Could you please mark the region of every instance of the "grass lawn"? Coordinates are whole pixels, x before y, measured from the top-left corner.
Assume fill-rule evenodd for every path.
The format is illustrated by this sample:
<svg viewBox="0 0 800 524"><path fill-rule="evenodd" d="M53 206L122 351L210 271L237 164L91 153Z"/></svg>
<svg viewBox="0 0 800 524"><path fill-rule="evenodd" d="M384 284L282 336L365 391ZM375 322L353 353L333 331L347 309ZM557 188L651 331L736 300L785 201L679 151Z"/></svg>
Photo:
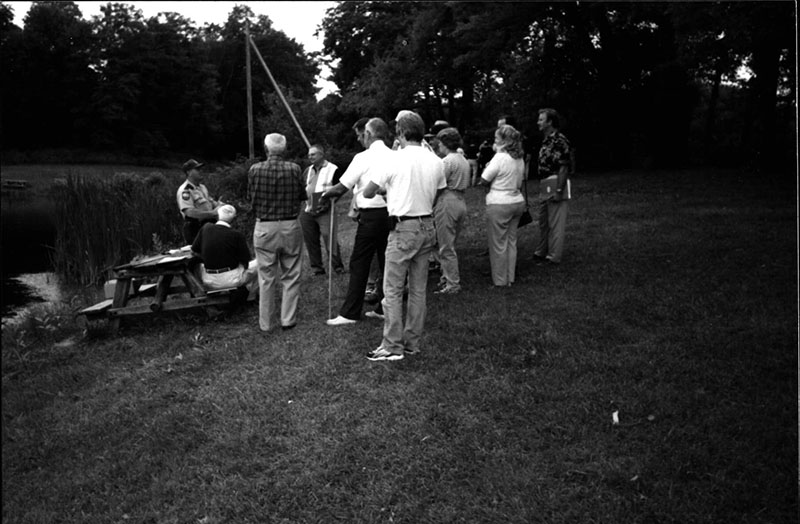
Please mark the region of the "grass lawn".
<svg viewBox="0 0 800 524"><path fill-rule="evenodd" d="M363 355L380 343L381 323L368 318L353 327L329 327L326 277L304 276L298 329L266 335L258 331L256 306L215 321L192 315L128 322L117 337L95 336L64 346L43 335L31 345L3 336L3 522L246 523L733 523L786 523L798 520L797 269L796 189L793 181L761 189L737 172L610 172L575 179L564 263L555 269L531 264L538 228L529 225L521 231L518 280L511 289L490 289L483 217L483 189L468 190L469 220L458 247L464 292L454 296L428 295L428 313L422 353L399 362L371 363ZM345 219L342 229L343 255L350 258L353 224ZM334 277L334 315L342 301L347 275Z"/></svg>

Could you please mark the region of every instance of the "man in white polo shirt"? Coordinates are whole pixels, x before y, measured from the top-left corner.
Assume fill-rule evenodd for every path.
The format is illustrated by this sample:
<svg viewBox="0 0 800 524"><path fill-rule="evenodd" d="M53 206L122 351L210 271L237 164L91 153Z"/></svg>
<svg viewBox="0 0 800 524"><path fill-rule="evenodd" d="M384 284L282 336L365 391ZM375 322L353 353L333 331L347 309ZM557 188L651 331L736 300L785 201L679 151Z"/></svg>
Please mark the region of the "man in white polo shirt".
<svg viewBox="0 0 800 524"><path fill-rule="evenodd" d="M388 125L381 118L372 118L366 124L362 141L367 150L357 153L337 185L323 193L320 199L323 203L333 198L337 198L352 188L358 214L358 225L349 266L350 275L347 294L337 317L327 320L328 325L337 326L353 324L360 320L364 301L364 297L372 260L376 253L379 265L382 271L389 232L389 222L386 203L383 197L364 198L363 191L372 176L391 168L395 163L393 151L386 146L385 142L389 137ZM379 301L375 311L368 311L365 316L383 318L382 306Z"/></svg>
<svg viewBox="0 0 800 524"><path fill-rule="evenodd" d="M383 305L385 317L382 342L379 347L367 354L370 361L399 360L406 354L418 353L426 314L426 291L428 275L429 256L437 245L433 213L436 197L447 185L442 161L438 156L421 145L425 131L424 121L417 113L403 111L397 117L396 130L400 148L395 154L396 159L391 168L375 173L364 191L364 197L373 198L381 189L386 191L387 208L394 227L389 234L385 260L383 289L384 293ZM403 307L403 296L406 277L408 281L408 302L404 322Z"/></svg>

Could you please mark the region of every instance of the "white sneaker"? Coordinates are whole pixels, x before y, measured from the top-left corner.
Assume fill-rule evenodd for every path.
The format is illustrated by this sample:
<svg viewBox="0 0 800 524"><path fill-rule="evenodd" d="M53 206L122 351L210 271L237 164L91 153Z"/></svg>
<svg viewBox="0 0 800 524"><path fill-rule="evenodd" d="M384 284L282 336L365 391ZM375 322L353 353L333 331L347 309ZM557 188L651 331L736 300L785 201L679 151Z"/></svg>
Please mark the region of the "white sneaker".
<svg viewBox="0 0 800 524"><path fill-rule="evenodd" d="M370 311L365 312L365 317L378 319L383 320L385 319L385 315L381 314L376 311L374 311L370 310Z"/></svg>
<svg viewBox="0 0 800 524"><path fill-rule="evenodd" d="M337 326L353 324L357 322L356 320L349 319L340 315L335 318L326 320L326 324L332 326Z"/></svg>
<svg viewBox="0 0 800 524"><path fill-rule="evenodd" d="M374 350L369 352L366 356L368 360L373 361L391 361L400 360L404 358L404 354L395 354L390 352L382 346L380 346Z"/></svg>

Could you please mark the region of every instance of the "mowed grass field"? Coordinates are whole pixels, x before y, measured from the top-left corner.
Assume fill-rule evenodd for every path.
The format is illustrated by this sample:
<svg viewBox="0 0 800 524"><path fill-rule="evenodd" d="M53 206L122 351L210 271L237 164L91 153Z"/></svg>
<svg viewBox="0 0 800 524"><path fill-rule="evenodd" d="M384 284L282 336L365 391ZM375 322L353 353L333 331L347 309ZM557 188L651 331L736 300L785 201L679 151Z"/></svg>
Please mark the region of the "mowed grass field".
<svg viewBox="0 0 800 524"><path fill-rule="evenodd" d="M760 184L752 174L726 171L636 172L594 174L575 179L564 263L558 267L534 266L531 256L539 233L534 224L521 230L518 279L511 289L490 289L481 189L468 190L469 218L459 246L464 292L455 296L428 295L428 314L422 352L398 362L370 363L363 355L380 343L381 322L367 319L352 327L328 327L328 280L305 275L297 329L265 335L258 331L255 305L212 322L197 314L128 322L116 338L103 333L66 346L42 336L21 361L3 337L3 522L246 523L785 523L798 521L797 215L795 182ZM334 277L333 312L342 303L347 275ZM343 256L350 258L354 223L342 223Z"/></svg>

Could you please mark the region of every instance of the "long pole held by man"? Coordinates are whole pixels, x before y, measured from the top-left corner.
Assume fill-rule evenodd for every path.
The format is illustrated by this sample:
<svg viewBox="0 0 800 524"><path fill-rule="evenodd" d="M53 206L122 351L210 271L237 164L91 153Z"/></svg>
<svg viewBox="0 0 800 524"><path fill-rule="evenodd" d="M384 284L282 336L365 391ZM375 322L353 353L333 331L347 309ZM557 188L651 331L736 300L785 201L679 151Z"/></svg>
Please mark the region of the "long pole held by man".
<svg viewBox="0 0 800 524"><path fill-rule="evenodd" d="M328 318L331 318L332 312L332 261L335 238L334 233L335 207L335 201L332 201L330 207L330 221L327 250L328 258L327 270L328 276Z"/></svg>
<svg viewBox="0 0 800 524"><path fill-rule="evenodd" d="M247 38L248 42L254 49L262 65L299 132L306 145L310 148L310 143L290 107L256 45L248 33ZM330 214L330 226L328 248L328 262L327 266L328 280L328 318L330 318L332 313L332 251L334 247L335 238L333 234L334 230L334 206L331 205ZM248 74L249 72L249 64L248 66Z"/></svg>

